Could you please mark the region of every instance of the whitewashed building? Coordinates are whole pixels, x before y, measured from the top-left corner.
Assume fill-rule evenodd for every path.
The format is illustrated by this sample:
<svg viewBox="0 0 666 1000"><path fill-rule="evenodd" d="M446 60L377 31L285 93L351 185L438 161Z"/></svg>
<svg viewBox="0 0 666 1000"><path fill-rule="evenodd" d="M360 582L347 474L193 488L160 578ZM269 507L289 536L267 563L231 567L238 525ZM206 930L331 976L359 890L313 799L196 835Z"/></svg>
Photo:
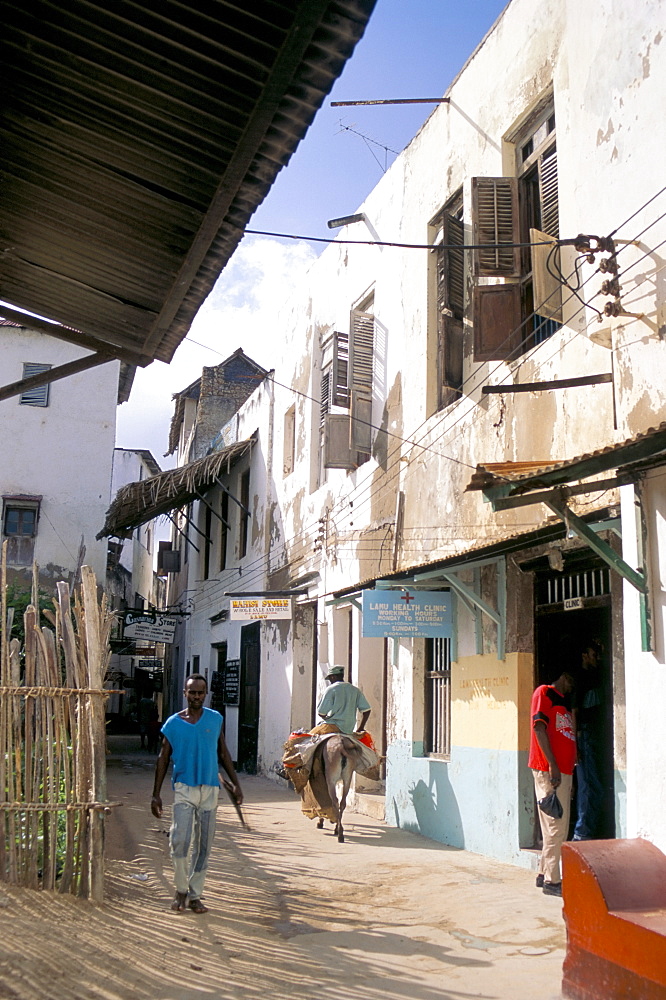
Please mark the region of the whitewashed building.
<svg viewBox="0 0 666 1000"><path fill-rule="evenodd" d="M30 583L33 559L38 563L41 583L49 592L57 580L74 581L82 564L93 566L99 585L105 586L107 541L96 539L111 490L116 411L117 404L128 398L134 372L122 362L113 361L0 402L0 424L3 430L2 460L0 464L0 493L2 497L2 538L8 542L9 579L18 577ZM87 352L72 344L17 323L4 320L0 322L0 338L3 374L7 381L16 381L84 356Z"/></svg>

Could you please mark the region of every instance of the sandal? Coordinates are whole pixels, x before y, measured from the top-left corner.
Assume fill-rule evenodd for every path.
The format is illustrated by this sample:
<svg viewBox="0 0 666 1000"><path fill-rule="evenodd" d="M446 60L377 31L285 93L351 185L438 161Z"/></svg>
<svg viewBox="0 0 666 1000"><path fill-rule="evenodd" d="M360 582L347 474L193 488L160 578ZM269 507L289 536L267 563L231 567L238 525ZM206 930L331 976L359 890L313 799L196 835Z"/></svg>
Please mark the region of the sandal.
<svg viewBox="0 0 666 1000"><path fill-rule="evenodd" d="M208 912L208 908L202 903L201 899L193 899L189 901L189 907L194 913L201 914Z"/></svg>

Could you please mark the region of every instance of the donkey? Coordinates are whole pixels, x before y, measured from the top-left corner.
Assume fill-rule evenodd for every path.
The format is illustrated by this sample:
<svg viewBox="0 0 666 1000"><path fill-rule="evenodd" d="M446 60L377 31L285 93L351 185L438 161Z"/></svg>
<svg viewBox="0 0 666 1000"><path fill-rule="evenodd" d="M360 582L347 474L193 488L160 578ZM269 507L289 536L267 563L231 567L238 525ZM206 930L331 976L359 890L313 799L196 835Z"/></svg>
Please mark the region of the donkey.
<svg viewBox="0 0 666 1000"><path fill-rule="evenodd" d="M330 735L323 745L321 752L321 758L328 791L336 818L335 833L339 842L344 843L344 832L342 819L353 774L362 763L363 753L354 741L343 734ZM342 782L342 794L339 801L337 795L337 785ZM323 828L324 819L320 818L317 825L319 829Z"/></svg>

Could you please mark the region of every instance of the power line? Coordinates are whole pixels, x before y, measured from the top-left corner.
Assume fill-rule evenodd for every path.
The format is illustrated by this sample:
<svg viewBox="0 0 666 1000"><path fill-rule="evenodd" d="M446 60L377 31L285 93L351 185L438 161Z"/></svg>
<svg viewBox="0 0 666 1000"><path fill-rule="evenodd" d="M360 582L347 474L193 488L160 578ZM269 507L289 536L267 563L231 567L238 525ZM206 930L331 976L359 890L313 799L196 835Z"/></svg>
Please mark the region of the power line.
<svg viewBox="0 0 666 1000"><path fill-rule="evenodd" d="M292 539L285 539L283 543L281 543L280 549L286 553L287 547L290 543L295 543L296 546L303 547L311 540L310 534L316 529L317 525L318 524L314 523L299 531L300 539L298 535L290 537ZM348 496L337 501L328 512L329 517L335 513L336 508L341 511L344 507L350 505L349 494ZM630 216L629 219L632 219L642 211L666 189L665 187L655 194ZM302 396L318 405L319 401L308 395L300 392L292 387L283 385L275 380L276 384L290 391ZM253 575L260 571L261 565L266 564L269 557L267 553L266 556L258 557L251 566L256 566L256 569ZM430 446L421 445L420 442L413 442L408 439L402 438L398 435L393 435L402 443L412 444L422 448L424 450L432 450ZM465 397L455 404L457 406L463 403L463 401L467 402L473 408L479 405L479 403L470 400L469 397ZM455 428L464 415L462 412L458 421L444 430L444 435L451 433ZM631 264L628 270L634 267L650 253L655 252L651 250L636 261ZM659 221L659 218L650 223L639 235L640 236ZM472 379L478 376L478 372L470 374L463 384L464 385ZM595 271L592 275L589 276L583 284L587 284L599 271ZM245 579L247 580L247 573L249 569L252 574L252 567L246 567L243 574ZM447 459L450 457L437 452L432 452L442 458ZM626 221L620 224L613 232L617 232L624 225L626 225ZM525 359L520 362L516 370L526 363L528 359ZM357 493L355 499L350 503L359 503L359 497ZM475 468L467 463L460 462L458 463L470 468ZM429 428L427 432L429 434L433 432L437 428ZM384 428L375 428L375 429L385 433L387 433ZM573 319L581 310L580 308L569 320ZM390 482L384 485L384 491L390 486ZM549 359L542 359L542 364L546 364ZM208 349L215 351L215 353L221 354L221 352L217 352L213 347ZM362 504L366 502L361 496L360 503ZM359 484L355 489L357 490L361 488L362 484ZM573 335L576 337L582 335L578 332ZM582 308L586 307L589 303L583 303ZM469 405L465 412L466 413L470 413ZM373 470L372 476L373 478L377 470ZM621 248L616 252L619 253L625 248ZM395 449L392 454L395 455L398 449ZM482 377L487 378L488 376L488 372ZM291 556L291 562L294 558L293 552ZM371 478L370 473L365 481ZM548 241L548 245L552 245L552 241ZM386 539L384 539L381 545L385 544ZM537 312L532 312L532 318ZM494 371L498 370L499 366L492 370ZM464 526L460 524L459 528L464 528ZM205 347L209 345L200 345ZM440 244L437 248L441 248ZM455 248L460 250L460 247ZM398 470L401 467L397 466ZM441 436L439 440L443 439ZM395 475L391 477L394 479ZM390 460L390 456L387 460ZM352 497L355 494L351 494ZM444 416L442 420L443 423Z"/></svg>
<svg viewBox="0 0 666 1000"><path fill-rule="evenodd" d="M528 242L512 243L508 242L475 244L422 244L395 242L390 242L375 240L346 240L338 238L322 238L309 236L244 229L244 235L255 235L303 241L365 246L381 246L408 249L431 250L477 250L523 248L535 246L553 246L553 239L537 242ZM559 246L560 241L556 241Z"/></svg>

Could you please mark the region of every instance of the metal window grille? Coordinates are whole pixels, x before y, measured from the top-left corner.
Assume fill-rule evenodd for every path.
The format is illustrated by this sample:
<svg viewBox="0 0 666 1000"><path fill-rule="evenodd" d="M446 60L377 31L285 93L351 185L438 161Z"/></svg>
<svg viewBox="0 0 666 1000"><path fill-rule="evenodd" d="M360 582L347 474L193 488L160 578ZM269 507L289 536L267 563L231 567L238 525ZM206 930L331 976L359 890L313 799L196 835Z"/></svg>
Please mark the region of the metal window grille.
<svg viewBox="0 0 666 1000"><path fill-rule="evenodd" d="M610 567L603 566L574 573L568 573L550 575L541 581L538 604L542 605L557 604L573 598L588 598L610 594Z"/></svg>
<svg viewBox="0 0 666 1000"><path fill-rule="evenodd" d="M428 753L448 756L450 752L451 714L451 640L439 638L427 640L428 662L426 672L426 716L425 749Z"/></svg>

